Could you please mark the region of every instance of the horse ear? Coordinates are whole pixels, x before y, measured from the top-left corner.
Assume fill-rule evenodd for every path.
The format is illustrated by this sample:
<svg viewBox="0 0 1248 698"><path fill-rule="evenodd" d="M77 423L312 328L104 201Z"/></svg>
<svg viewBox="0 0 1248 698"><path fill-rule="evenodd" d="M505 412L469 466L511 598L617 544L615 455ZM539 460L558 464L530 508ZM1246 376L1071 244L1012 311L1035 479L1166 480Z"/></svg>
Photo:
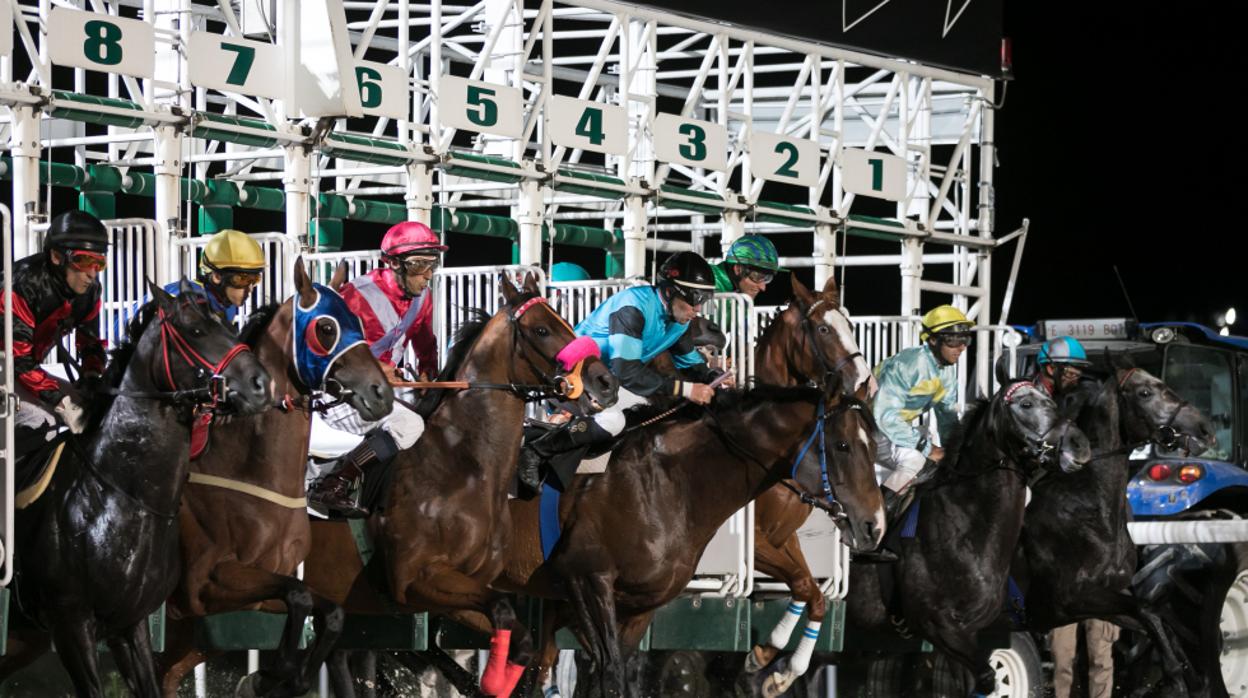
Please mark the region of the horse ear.
<svg viewBox="0 0 1248 698"><path fill-rule="evenodd" d="M171 311L174 307L174 298L161 287L149 279L146 280L149 296L156 301L161 309L167 312ZM185 277L182 281L185 282Z"/></svg>
<svg viewBox="0 0 1248 698"><path fill-rule="evenodd" d="M346 281L348 266L345 261L340 261L336 268L332 277L331 278L329 285L333 290L338 291Z"/></svg>
<svg viewBox="0 0 1248 698"><path fill-rule="evenodd" d="M508 275L504 272L499 275L498 279L498 283L505 302L508 303L516 296L518 291Z"/></svg>
<svg viewBox="0 0 1248 698"><path fill-rule="evenodd" d="M301 307L308 308L315 304L316 300L316 293L303 261L302 254L295 260L294 277L296 291L299 295L299 300Z"/></svg>
<svg viewBox="0 0 1248 698"><path fill-rule="evenodd" d="M801 310L804 312L813 305L816 301L809 289L802 283L796 275L792 275L791 279L794 298L799 305Z"/></svg>
<svg viewBox="0 0 1248 698"><path fill-rule="evenodd" d="M540 290L537 277L534 273L530 272L525 275L523 283L523 290L528 293L536 294L540 294Z"/></svg>
<svg viewBox="0 0 1248 698"><path fill-rule="evenodd" d="M840 307L839 290L833 275L829 275L822 290L821 296L835 307Z"/></svg>

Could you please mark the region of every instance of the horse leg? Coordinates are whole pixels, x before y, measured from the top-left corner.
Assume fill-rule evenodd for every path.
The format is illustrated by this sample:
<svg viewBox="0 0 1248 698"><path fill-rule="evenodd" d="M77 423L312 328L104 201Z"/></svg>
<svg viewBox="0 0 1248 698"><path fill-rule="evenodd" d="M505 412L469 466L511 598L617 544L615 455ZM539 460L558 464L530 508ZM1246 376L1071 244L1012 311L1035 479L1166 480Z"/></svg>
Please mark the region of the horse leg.
<svg viewBox="0 0 1248 698"><path fill-rule="evenodd" d="M790 584L796 598L804 599L807 610L807 623L797 647L786 668L771 674L765 679L762 690L765 697L778 696L786 692L793 683L807 671L822 628L822 622L826 613L826 601L820 589L808 571L805 576L799 578ZM782 647L773 633L771 640L773 646ZM783 640L786 645L792 631L791 627ZM792 617L792 603L786 614L786 618Z"/></svg>
<svg viewBox="0 0 1248 698"><path fill-rule="evenodd" d="M175 620L170 618L166 620L165 641L165 651L155 656L155 663L162 696L166 698L177 698L178 689L186 675L197 666L218 653L202 651L194 646L194 621L188 618Z"/></svg>
<svg viewBox="0 0 1248 698"><path fill-rule="evenodd" d="M501 596L496 598L491 608L491 621L494 631L487 667L481 679L481 690L488 695L508 696L522 677L534 654L533 642L526 625L520 622L509 600Z"/></svg>
<svg viewBox="0 0 1248 698"><path fill-rule="evenodd" d="M621 621L619 629L619 644L622 652L627 652L629 656L633 658L642 659L638 650L641 641L653 618L653 611L632 616ZM644 669L638 680L633 680L631 676L625 684L632 688L637 695L644 695L639 692L644 683Z"/></svg>
<svg viewBox="0 0 1248 698"><path fill-rule="evenodd" d="M348 660L350 652L346 650L333 650L326 661L331 689L335 698L356 698L356 693L354 689L354 682Z"/></svg>
<svg viewBox="0 0 1248 698"><path fill-rule="evenodd" d="M96 625L93 617L84 614L80 619L57 618L52 629L53 638L59 657L74 685L77 696L91 698L102 698L103 691L98 669L98 658L96 652Z"/></svg>
<svg viewBox="0 0 1248 698"><path fill-rule="evenodd" d="M938 625L923 634L937 649L963 667L973 680L973 693L984 697L996 691L996 679L994 671L989 663L990 652L982 650L978 647L976 635L960 628Z"/></svg>
<svg viewBox="0 0 1248 698"><path fill-rule="evenodd" d="M376 698L377 692L377 677L378 659L377 652L370 650L353 653L353 662L349 657L348 667L360 686L360 698Z"/></svg>
<svg viewBox="0 0 1248 698"><path fill-rule="evenodd" d="M621 659L613 587L610 579L604 575L576 576L566 580L573 603L595 666L598 692L604 696L624 696L624 674Z"/></svg>
<svg viewBox="0 0 1248 698"><path fill-rule="evenodd" d="M765 574L783 580L791 588L793 600L769 636L767 645L757 645L747 657L745 669L747 673L754 673L766 666L787 646L803 612L808 609L807 625L795 654L791 659L787 671L774 673L765 683L764 692L768 693L767 684L778 693L782 693L807 670L826 610L826 602L810 571L800 547L799 540L795 534L788 537L779 549L764 543L756 543L756 564Z"/></svg>
<svg viewBox="0 0 1248 698"><path fill-rule="evenodd" d="M109 647L114 654L114 659L129 689L135 696L155 698L161 694L150 641L150 636L146 617L119 636L108 640Z"/></svg>

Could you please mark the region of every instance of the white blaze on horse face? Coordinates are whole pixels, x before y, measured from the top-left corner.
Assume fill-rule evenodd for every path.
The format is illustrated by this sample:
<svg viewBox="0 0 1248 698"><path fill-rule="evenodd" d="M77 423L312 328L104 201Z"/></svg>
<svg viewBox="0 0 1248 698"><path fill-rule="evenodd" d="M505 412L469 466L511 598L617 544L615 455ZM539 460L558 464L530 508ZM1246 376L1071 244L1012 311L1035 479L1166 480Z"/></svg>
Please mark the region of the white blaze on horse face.
<svg viewBox="0 0 1248 698"><path fill-rule="evenodd" d="M825 312L823 316L824 323L833 329L842 345L849 353L859 353L850 323L846 316L838 309L833 308ZM864 358L860 354L852 360L849 366L852 386L855 391L864 383L868 383L868 397L872 396L876 389L873 375Z"/></svg>

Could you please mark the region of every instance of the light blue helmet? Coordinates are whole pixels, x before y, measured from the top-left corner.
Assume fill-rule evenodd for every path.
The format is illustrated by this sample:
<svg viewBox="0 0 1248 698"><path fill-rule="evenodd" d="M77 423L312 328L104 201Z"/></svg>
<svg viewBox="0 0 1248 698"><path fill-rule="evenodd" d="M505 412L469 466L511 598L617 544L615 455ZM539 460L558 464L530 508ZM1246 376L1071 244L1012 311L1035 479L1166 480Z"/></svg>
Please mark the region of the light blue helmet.
<svg viewBox="0 0 1248 698"><path fill-rule="evenodd" d="M1068 336L1061 336L1048 341L1042 346L1037 357L1037 364L1042 366L1048 364L1062 364L1083 367L1088 367L1092 365L1082 344L1076 338Z"/></svg>
<svg viewBox="0 0 1248 698"><path fill-rule="evenodd" d="M566 262L560 262L552 265L550 273L550 282L559 282L587 281L591 279L589 272L579 265L574 263Z"/></svg>

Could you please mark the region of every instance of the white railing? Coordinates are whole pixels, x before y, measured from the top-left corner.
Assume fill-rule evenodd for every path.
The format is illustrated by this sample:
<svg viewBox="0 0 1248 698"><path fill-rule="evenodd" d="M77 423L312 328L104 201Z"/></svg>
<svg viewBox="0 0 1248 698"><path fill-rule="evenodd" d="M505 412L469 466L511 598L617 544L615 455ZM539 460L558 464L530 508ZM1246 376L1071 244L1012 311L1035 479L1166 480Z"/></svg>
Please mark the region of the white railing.
<svg viewBox="0 0 1248 698"><path fill-rule="evenodd" d="M284 300L294 293L293 265L300 252L300 246L297 240L280 232L250 233L251 238L260 244L265 257L265 267L262 279L240 311L236 319L241 328L250 312L264 305ZM198 274L200 255L211 236L192 237L174 241L178 262L176 269L177 276L195 280Z"/></svg>
<svg viewBox="0 0 1248 698"><path fill-rule="evenodd" d="M155 221L144 219L120 219L105 221L110 240L107 267L99 275L102 291L99 333L111 348L123 338L129 320L148 292L146 285L147 279L162 285L173 278L168 258L170 251L167 235ZM69 346L71 353L76 351L75 343L70 341Z"/></svg>
<svg viewBox="0 0 1248 698"><path fill-rule="evenodd" d="M471 310L478 309L492 315L500 307L502 296L500 282L504 274L519 286L527 273L536 274L540 291L545 294L546 280L544 272L538 266L506 265L494 266L445 268L437 270L432 285L434 303L434 333L438 341L439 363L443 365L456 328L465 321L471 319Z"/></svg>
<svg viewBox="0 0 1248 698"><path fill-rule="evenodd" d="M366 250L362 251L312 253L303 255L304 259L308 264L310 275L313 281L324 285L328 285L339 263L345 262L347 266L346 281L350 281L355 278L371 271L381 264L381 253L377 250Z"/></svg>
<svg viewBox="0 0 1248 698"><path fill-rule="evenodd" d="M556 311L570 323L575 326L585 319L595 309L614 294L631 287L646 284L638 280L609 279L571 282L551 282L548 291L548 298Z"/></svg>
<svg viewBox="0 0 1248 698"><path fill-rule="evenodd" d="M712 306L707 315L718 324L727 337L727 344L723 353L729 364L733 368L738 385L747 387L754 374L755 348L756 339L759 334L756 324L753 300L747 295L736 293L722 293L715 296Z"/></svg>
<svg viewBox="0 0 1248 698"><path fill-rule="evenodd" d="M0 536L0 560L4 566L0 570L0 587L6 586L12 578L14 541L14 493L15 441L13 417L16 406L16 397L14 393L13 352L13 321L11 312L12 274L14 244L8 207L0 203L0 234L2 250L0 263L3 276L3 321L3 353L0 361L0 441L0 485L3 489L0 495L3 510L0 514L0 522L3 526Z"/></svg>

